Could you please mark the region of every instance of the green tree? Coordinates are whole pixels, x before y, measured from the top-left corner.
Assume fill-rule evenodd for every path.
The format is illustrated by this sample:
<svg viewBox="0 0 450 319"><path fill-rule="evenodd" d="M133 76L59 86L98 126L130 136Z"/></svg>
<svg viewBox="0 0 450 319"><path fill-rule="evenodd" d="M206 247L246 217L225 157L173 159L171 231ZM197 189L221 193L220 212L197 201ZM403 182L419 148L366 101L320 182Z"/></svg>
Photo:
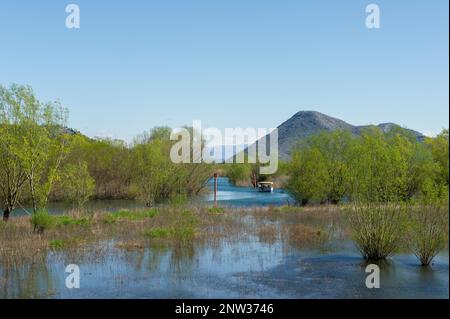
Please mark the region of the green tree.
<svg viewBox="0 0 450 319"><path fill-rule="evenodd" d="M243 163L234 163L232 164L227 164L226 167L226 175L229 179L231 183L235 185L239 182L244 181L248 181L251 179L253 170L252 169L251 164Z"/></svg>
<svg viewBox="0 0 450 319"><path fill-rule="evenodd" d="M350 187L350 151L353 144L353 138L350 132L346 131L336 131L334 132L324 132L311 137L298 146L294 153L292 164L290 168L290 176L289 187L292 193L305 204L310 201L319 202L329 201L337 204L347 193Z"/></svg>
<svg viewBox="0 0 450 319"><path fill-rule="evenodd" d="M158 202L170 199L178 195L189 196L197 195L205 186L208 179L211 175L211 166L203 163L177 164L173 163L170 158L170 151L174 141L170 141L170 130L165 127L157 127L135 139L135 143L132 149L132 161L133 181L137 185L138 197L145 202L146 206L151 206Z"/></svg>
<svg viewBox="0 0 450 319"><path fill-rule="evenodd" d="M86 162L80 162L77 164L67 164L63 169L61 175L61 181L60 185L65 195L65 199L69 202L75 205L78 209L82 209L87 202L94 193L95 191L95 180L90 176L87 164Z"/></svg>
<svg viewBox="0 0 450 319"><path fill-rule="evenodd" d="M449 179L449 149L448 130L443 130L436 138L426 138L422 152L428 157L419 164L417 171L413 176L420 176L421 183L418 185L419 191L419 200L424 203L434 204L448 201Z"/></svg>
<svg viewBox="0 0 450 319"><path fill-rule="evenodd" d="M448 147L444 137L429 141L429 148L419 141L406 130L399 127L385 133L378 128L372 127L363 131L360 136L354 136L349 132L344 131L324 132L309 138L301 143L296 149L288 170L290 175L289 186L292 193L304 203L309 201L338 203L344 196L352 201L367 202L384 202L407 201L426 191L430 192L430 181L442 194L447 184L448 162L445 157Z"/></svg>
<svg viewBox="0 0 450 319"><path fill-rule="evenodd" d="M80 135L74 135L71 144L71 150L67 157L65 162L77 165L78 161L83 161L87 163L90 175L95 179L96 185L95 197L100 199L107 198L120 199L134 197L130 191L131 187L132 168L131 163L131 151L127 144L120 141L108 139L90 139Z"/></svg>
<svg viewBox="0 0 450 319"><path fill-rule="evenodd" d="M146 205L150 207L163 198L168 198L173 185L170 181L174 176L171 167L167 154L167 148L161 140L154 140L143 144L138 144L133 148L134 179L139 188L139 195Z"/></svg>
<svg viewBox="0 0 450 319"><path fill-rule="evenodd" d="M304 205L313 202L322 202L326 200L328 178L329 178L325 161L323 154L316 148L309 148L294 152L290 170L290 180L288 184L288 188L293 195Z"/></svg>
<svg viewBox="0 0 450 319"><path fill-rule="evenodd" d="M4 219L8 218L9 214L16 204L20 191L24 185L23 178L25 177L29 190L34 213L45 206L54 181L58 179L58 169L66 149L66 135L64 131L64 126L67 115L67 111L58 102L42 103L36 98L31 87L13 84L8 88L0 87L0 111L1 115L0 122L2 134L2 153L8 157L2 160L6 165L0 174L2 178L13 179L2 184L2 195L5 208Z"/></svg>
<svg viewBox="0 0 450 319"><path fill-rule="evenodd" d="M351 163L352 171L351 185L352 185L351 197L356 200L360 201L379 202L386 202L406 200L408 196L410 164L414 155L414 146L409 139L399 134L391 136L386 135L379 128L373 128L365 131L352 149L353 154Z"/></svg>
<svg viewBox="0 0 450 319"><path fill-rule="evenodd" d="M4 209L3 216L3 220L8 221L10 214L16 206L18 202L25 183L27 178L22 166L20 159L17 155L21 145L19 137L20 135L21 127L15 124L11 124L7 114L5 114L4 96L5 92L4 88L0 86L0 106L2 114L0 121L0 203Z"/></svg>

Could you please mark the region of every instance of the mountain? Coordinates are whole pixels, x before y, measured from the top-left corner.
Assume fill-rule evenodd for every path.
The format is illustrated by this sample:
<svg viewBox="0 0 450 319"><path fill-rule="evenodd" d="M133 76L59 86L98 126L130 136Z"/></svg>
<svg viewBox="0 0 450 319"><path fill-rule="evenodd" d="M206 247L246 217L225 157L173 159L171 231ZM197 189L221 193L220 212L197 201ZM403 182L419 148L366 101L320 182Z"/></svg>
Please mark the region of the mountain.
<svg viewBox="0 0 450 319"><path fill-rule="evenodd" d="M384 132L388 132L400 126L394 123L384 123L377 125L354 126L342 120L314 111L300 111L282 124L278 126L278 144L279 160L288 160L294 147L296 146L299 141L317 133L324 131L347 130L351 131L354 134L360 134L365 129L371 127L378 127ZM419 132L407 129L406 129L420 141L421 141L426 137Z"/></svg>

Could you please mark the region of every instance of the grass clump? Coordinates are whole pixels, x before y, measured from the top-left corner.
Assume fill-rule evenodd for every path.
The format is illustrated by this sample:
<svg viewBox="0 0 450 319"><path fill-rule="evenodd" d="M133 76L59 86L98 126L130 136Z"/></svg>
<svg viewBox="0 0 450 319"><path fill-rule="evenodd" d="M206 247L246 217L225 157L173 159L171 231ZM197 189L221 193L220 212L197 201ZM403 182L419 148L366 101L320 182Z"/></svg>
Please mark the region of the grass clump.
<svg viewBox="0 0 450 319"><path fill-rule="evenodd" d="M331 238L327 231L322 228L310 225L304 224L298 223L300 224L289 224L285 225L283 230L283 234L287 235L288 242L294 247L301 248L313 248L318 247L326 243Z"/></svg>
<svg viewBox="0 0 450 319"><path fill-rule="evenodd" d="M55 224L55 219L50 215L49 215L47 211L38 211L31 216L31 222L33 226L33 232L39 233L43 233L44 231L45 230L50 228L54 226Z"/></svg>
<svg viewBox="0 0 450 319"><path fill-rule="evenodd" d="M171 230L167 228L154 228L149 230L144 233L145 236L151 239L155 239L166 238L171 237Z"/></svg>
<svg viewBox="0 0 450 319"><path fill-rule="evenodd" d="M49 240L49 248L53 250L60 250L78 246L84 242L84 240L80 238L74 237L70 237L72 238L62 239L55 239Z"/></svg>
<svg viewBox="0 0 450 319"><path fill-rule="evenodd" d="M200 221L196 215L190 211L182 211L178 216L178 218L175 218L172 222L172 230L174 238L180 242L185 243L192 240L195 236L196 229Z"/></svg>
<svg viewBox="0 0 450 319"><path fill-rule="evenodd" d="M200 222L197 216L193 213L189 211L174 211L170 213L170 214L167 226L163 227L153 228L145 232L144 234L147 238L154 239L168 239L173 241L179 244L184 244L188 243L192 241L196 234L196 229Z"/></svg>
<svg viewBox="0 0 450 319"><path fill-rule="evenodd" d="M224 213L225 209L222 207L215 206L213 207L208 208L208 212L214 214L220 214Z"/></svg>
<svg viewBox="0 0 450 319"><path fill-rule="evenodd" d="M44 230L56 227L73 226L87 226L91 224L91 219L86 217L77 217L66 215L56 216L48 214L48 212L42 211L32 215L31 222L33 226L34 232L43 233Z"/></svg>
<svg viewBox="0 0 450 319"><path fill-rule="evenodd" d="M400 245L404 236L406 211L406 206L399 204L377 204L369 203L367 204L355 204L344 208L344 213L349 224L352 236L362 254L365 259L375 261L385 259L393 253Z"/></svg>
<svg viewBox="0 0 450 319"><path fill-rule="evenodd" d="M448 206L438 205L426 205L413 207L410 212L410 219L408 235L409 242L412 250L423 266L428 266L434 258L445 246L448 240L448 229L449 215Z"/></svg>
<svg viewBox="0 0 450 319"><path fill-rule="evenodd" d="M156 217L158 215L158 211L155 209L139 212L126 211L122 211L114 212L106 214L103 218L103 221L108 224L112 224L117 222L118 221L123 220L127 220L131 221L136 220L141 220L143 219Z"/></svg>
<svg viewBox="0 0 450 319"><path fill-rule="evenodd" d="M49 248L53 250L60 250L64 248L65 247L65 243L64 240L59 239L49 240Z"/></svg>
<svg viewBox="0 0 450 319"><path fill-rule="evenodd" d="M62 215L64 216L56 216L54 217L56 226L69 226L73 225L78 226L83 226L90 225L92 221L88 218L84 217L78 218L66 215Z"/></svg>
<svg viewBox="0 0 450 319"><path fill-rule="evenodd" d="M188 198L187 196L183 194L179 194L170 199L169 204L173 207L181 207L185 206L188 202Z"/></svg>

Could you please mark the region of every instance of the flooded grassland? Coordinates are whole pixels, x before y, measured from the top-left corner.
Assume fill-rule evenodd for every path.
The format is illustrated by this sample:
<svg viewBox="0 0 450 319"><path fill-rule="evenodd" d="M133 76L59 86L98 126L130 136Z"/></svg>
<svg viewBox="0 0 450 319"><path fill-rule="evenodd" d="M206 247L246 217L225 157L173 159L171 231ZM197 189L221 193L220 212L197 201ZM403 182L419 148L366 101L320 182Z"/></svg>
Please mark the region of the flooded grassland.
<svg viewBox="0 0 450 319"><path fill-rule="evenodd" d="M17 217L0 226L0 298L448 298L448 248L436 257L431 267L421 267L412 253L399 251L386 262L381 263L381 289L366 289L366 263L353 243L338 206L300 207L281 206L228 208L216 208L210 205L191 205L184 207L163 207L149 210L135 209L112 212L78 213L51 217L42 233L35 230L28 216ZM68 275L65 271L68 264L77 264L80 270L80 289L67 289L65 282Z"/></svg>

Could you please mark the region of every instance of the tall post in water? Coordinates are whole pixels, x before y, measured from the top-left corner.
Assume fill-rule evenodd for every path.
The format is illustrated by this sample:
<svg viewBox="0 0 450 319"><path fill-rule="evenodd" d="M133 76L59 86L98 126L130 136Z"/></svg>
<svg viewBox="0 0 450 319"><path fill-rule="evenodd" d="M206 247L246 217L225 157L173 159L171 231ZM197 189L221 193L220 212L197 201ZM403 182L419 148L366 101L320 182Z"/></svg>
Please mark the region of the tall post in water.
<svg viewBox="0 0 450 319"><path fill-rule="evenodd" d="M217 181L218 175L216 171L214 174L214 204L217 205L217 187L218 189Z"/></svg>

